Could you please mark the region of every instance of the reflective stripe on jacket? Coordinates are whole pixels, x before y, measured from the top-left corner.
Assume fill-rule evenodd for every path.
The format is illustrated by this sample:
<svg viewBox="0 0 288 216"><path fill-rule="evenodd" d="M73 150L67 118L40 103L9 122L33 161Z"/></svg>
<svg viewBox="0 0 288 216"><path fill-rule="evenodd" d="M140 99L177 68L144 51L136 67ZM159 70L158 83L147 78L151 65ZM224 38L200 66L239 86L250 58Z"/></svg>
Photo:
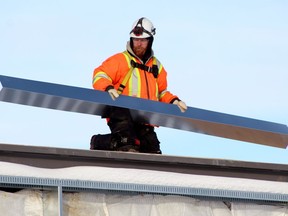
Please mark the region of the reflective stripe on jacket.
<svg viewBox="0 0 288 216"><path fill-rule="evenodd" d="M134 68L132 72L131 76L128 80L122 93L124 95L146 99L164 102L169 103L178 97L170 93L167 89L167 73L161 63L157 60L156 60L159 70L157 79L151 73L138 68ZM139 59L134 57L126 52L122 52L114 55L110 57L102 63L99 67L94 70L93 77L93 89L105 91L107 87L112 85L117 90L119 86L130 69L131 65L131 57L136 63L143 64ZM153 58L156 57L152 57L146 62L145 66L152 67L153 63Z"/></svg>

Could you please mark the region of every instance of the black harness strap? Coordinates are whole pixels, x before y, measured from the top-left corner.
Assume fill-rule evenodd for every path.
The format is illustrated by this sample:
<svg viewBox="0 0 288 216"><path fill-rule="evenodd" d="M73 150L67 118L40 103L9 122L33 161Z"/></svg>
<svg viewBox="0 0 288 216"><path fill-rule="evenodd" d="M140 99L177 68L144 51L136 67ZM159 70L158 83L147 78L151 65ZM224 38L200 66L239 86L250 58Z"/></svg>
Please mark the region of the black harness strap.
<svg viewBox="0 0 288 216"><path fill-rule="evenodd" d="M148 65L140 64L138 63L133 60L131 60L131 63L130 61L132 67L134 68L138 68L142 70L146 71L153 74L154 78L157 78L158 76L159 71L158 66L153 64L152 67L146 66Z"/></svg>

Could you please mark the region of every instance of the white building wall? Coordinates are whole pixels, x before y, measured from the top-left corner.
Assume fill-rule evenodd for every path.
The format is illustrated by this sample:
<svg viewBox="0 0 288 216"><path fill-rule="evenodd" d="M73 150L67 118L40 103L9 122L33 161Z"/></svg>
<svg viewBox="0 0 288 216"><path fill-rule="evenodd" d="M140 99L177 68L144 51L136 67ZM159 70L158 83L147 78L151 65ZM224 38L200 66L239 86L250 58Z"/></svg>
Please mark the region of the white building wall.
<svg viewBox="0 0 288 216"><path fill-rule="evenodd" d="M288 210L287 206L281 206L265 205L246 203L232 202L230 207L226 205L221 201L206 201L194 199L194 198L170 195L148 195L143 194L134 195L112 194L85 192L79 192L75 193L63 193L63 216L70 216L126 216L130 215L135 216L288 216ZM0 209L1 215L18 216L53 216L58 215L57 193L52 191L26 190L28 189L14 193L0 192Z"/></svg>

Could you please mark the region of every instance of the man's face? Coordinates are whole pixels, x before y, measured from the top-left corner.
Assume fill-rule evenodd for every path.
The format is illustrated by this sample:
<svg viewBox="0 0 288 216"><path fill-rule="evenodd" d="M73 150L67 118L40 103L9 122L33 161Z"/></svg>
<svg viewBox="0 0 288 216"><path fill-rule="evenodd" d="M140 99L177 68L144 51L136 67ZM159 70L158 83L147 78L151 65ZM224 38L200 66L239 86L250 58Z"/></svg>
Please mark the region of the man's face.
<svg viewBox="0 0 288 216"><path fill-rule="evenodd" d="M133 44L133 50L136 55L140 58L142 58L144 55L147 49L149 40L146 38L132 38Z"/></svg>

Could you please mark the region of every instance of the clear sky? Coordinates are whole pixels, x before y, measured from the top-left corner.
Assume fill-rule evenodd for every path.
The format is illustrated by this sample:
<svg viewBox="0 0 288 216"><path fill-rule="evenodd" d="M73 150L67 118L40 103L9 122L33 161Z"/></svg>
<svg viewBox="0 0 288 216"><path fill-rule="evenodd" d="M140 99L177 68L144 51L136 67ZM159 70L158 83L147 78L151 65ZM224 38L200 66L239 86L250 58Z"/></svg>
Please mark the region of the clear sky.
<svg viewBox="0 0 288 216"><path fill-rule="evenodd" d="M135 1L55 0L46 1L32 0L22 1L18 0L0 1L0 74L15 77L88 88L92 88L91 82L93 70L108 57L118 52L124 51L133 22L144 15L151 20L156 28L156 34L153 47L156 57L161 61L168 72L169 90L180 97L188 106L288 125L288 0L249 0L235 1L225 0L181 1L158 0ZM97 116L45 109L0 102L0 143L82 149L89 149L90 138L93 134L108 133L109 129L104 120ZM156 131L161 142L161 148L164 154L182 156L205 158L214 158L288 164L288 150L270 147L168 128L160 127Z"/></svg>

